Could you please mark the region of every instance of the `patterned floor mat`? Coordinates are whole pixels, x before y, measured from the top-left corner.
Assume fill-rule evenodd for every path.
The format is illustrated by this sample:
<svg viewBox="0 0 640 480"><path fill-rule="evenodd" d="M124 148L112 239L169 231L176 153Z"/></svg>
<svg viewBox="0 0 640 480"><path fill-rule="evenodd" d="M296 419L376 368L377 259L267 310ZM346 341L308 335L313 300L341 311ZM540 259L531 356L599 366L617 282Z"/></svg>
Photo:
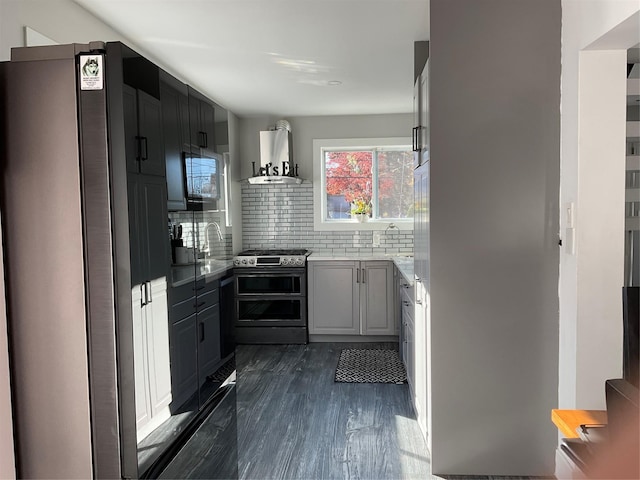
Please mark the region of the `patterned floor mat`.
<svg viewBox="0 0 640 480"><path fill-rule="evenodd" d="M345 349L341 351L335 374L335 382L350 383L388 383L401 384L406 382L406 372L404 366L399 357L398 352L394 350L378 349Z"/></svg>

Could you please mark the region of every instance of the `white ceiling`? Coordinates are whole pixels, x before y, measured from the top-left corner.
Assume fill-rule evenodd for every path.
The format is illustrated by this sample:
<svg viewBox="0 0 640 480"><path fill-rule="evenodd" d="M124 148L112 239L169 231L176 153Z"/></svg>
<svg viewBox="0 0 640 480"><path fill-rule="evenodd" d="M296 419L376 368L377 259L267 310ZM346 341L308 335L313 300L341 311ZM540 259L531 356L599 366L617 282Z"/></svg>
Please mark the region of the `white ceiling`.
<svg viewBox="0 0 640 480"><path fill-rule="evenodd" d="M413 41L428 39L428 0L75 0L173 73L239 116L275 115L286 116L403 113L412 111L413 66ZM328 84L332 81L343 82L335 87Z"/></svg>

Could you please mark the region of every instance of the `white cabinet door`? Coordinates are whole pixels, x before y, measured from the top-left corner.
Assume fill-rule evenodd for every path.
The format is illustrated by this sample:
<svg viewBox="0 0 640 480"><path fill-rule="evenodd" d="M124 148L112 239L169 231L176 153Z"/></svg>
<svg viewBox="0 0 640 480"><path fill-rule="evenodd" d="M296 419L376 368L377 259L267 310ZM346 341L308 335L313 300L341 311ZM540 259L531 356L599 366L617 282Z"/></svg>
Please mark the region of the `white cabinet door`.
<svg viewBox="0 0 640 480"><path fill-rule="evenodd" d="M395 331L393 295L393 263L388 261L366 261L361 263L361 333L365 335L394 335Z"/></svg>
<svg viewBox="0 0 640 480"><path fill-rule="evenodd" d="M415 169L414 180L416 211L414 221L415 288L414 334L416 356L414 360L415 378L415 385L414 389L415 397L414 402L419 424L426 438L428 434L427 427L429 388L429 333L430 323L428 303L429 299L430 277L429 270L430 248L430 220L429 213L430 191L430 161Z"/></svg>
<svg viewBox="0 0 640 480"><path fill-rule="evenodd" d="M426 302L426 298L424 284L416 281L415 286L416 303L414 310L414 344L415 351L414 364L415 386L414 390L415 394L415 399L414 403L419 425L426 439L427 435L427 396L428 374L427 362L428 362L428 326L425 306Z"/></svg>
<svg viewBox="0 0 640 480"><path fill-rule="evenodd" d="M413 324L413 320L409 316L406 321L405 330L406 334L405 343L406 341L405 358L405 366L407 375L407 379L410 389L412 400L413 402L415 398L415 346Z"/></svg>
<svg viewBox="0 0 640 480"><path fill-rule="evenodd" d="M133 332L134 360L135 408L136 406L136 425L138 431L149 422L151 411L148 388L148 373L146 347L146 325L145 318L143 314L141 285L135 285L132 289L132 310Z"/></svg>
<svg viewBox="0 0 640 480"><path fill-rule="evenodd" d="M167 296L167 282L165 277L149 281L149 294L145 308L147 328L147 350L149 377L149 387L152 415L156 415L171 402L172 397L171 390L171 380L168 313Z"/></svg>
<svg viewBox="0 0 640 480"><path fill-rule="evenodd" d="M309 292L308 305L310 334L332 334L355 335L360 334L359 313L359 277L357 279L359 262L347 261L330 261L326 262L310 262L309 273Z"/></svg>

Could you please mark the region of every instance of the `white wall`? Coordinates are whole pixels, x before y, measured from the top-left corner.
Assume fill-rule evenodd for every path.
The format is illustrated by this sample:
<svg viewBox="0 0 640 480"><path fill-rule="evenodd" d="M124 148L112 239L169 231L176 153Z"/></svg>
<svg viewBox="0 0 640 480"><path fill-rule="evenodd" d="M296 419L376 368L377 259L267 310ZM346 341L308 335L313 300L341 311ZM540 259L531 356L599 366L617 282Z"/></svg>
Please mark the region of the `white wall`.
<svg viewBox="0 0 640 480"><path fill-rule="evenodd" d="M622 327L621 296L623 257L624 194L625 90L624 81L627 48L640 40L640 2L636 0L562 0L562 61L560 231L565 241L560 257L560 307L559 408L604 409L604 379L617 377L621 375ZM569 224L566 211L569 204L575 204L575 254L567 246Z"/></svg>
<svg viewBox="0 0 640 480"><path fill-rule="evenodd" d="M97 19L91 14L70 0L2 0L0 14L0 61L10 59L10 48L26 46L25 41L24 27L28 26L59 43L83 43L96 40L109 41L121 40L129 44L123 36Z"/></svg>
<svg viewBox="0 0 640 480"><path fill-rule="evenodd" d="M71 0L0 0L0 61L10 60L10 48L26 46L25 40L25 27L29 27L42 35L60 44L75 43L86 43L92 41L121 41L182 81L188 84L191 83L178 72L173 71L148 52L138 46L127 38L126 34L103 22L92 14Z"/></svg>
<svg viewBox="0 0 640 480"><path fill-rule="evenodd" d="M313 139L342 138L406 137L410 138L413 118L411 113L406 114L334 116L296 117L285 118L291 125L293 144L293 156L294 162L299 164L299 176L310 181L313 177ZM258 117L242 119L240 123L241 149L240 155L241 163L241 178L249 178L253 172L251 162L256 161L256 166L260 166L259 131L271 129L280 118L272 117Z"/></svg>
<svg viewBox="0 0 640 480"><path fill-rule="evenodd" d="M240 122L238 117L231 112L228 112L229 138L229 149L231 157L230 188L230 194L232 209L231 213L232 231L232 251L235 253L242 250L242 237L241 190L239 181L241 177L240 150Z"/></svg>
<svg viewBox="0 0 640 480"><path fill-rule="evenodd" d="M549 413L557 403L558 339L558 202L560 163L560 63L561 17L560 0L431 0L430 77L431 152L430 169L430 252L431 356L431 402L432 474L536 476L553 474L557 434Z"/></svg>

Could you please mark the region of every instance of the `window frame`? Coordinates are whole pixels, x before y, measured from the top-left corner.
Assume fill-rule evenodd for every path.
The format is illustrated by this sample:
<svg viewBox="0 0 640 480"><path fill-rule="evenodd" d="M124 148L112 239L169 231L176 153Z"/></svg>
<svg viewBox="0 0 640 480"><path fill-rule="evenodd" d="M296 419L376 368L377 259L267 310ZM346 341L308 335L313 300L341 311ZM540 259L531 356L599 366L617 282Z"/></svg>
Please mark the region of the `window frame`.
<svg viewBox="0 0 640 480"><path fill-rule="evenodd" d="M313 139L313 189L314 231L358 231L385 230L392 223L402 230L413 230L413 218L401 219L370 219L366 222L362 223L354 221L326 221L326 205L323 198L326 188L326 178L324 166L324 151L329 150L336 150L342 148L346 150L353 150L357 149L370 150L379 147L387 148L396 146L411 148L411 137L384 137L380 138L318 139ZM377 164L371 167L375 172L374 190L377 195Z"/></svg>

